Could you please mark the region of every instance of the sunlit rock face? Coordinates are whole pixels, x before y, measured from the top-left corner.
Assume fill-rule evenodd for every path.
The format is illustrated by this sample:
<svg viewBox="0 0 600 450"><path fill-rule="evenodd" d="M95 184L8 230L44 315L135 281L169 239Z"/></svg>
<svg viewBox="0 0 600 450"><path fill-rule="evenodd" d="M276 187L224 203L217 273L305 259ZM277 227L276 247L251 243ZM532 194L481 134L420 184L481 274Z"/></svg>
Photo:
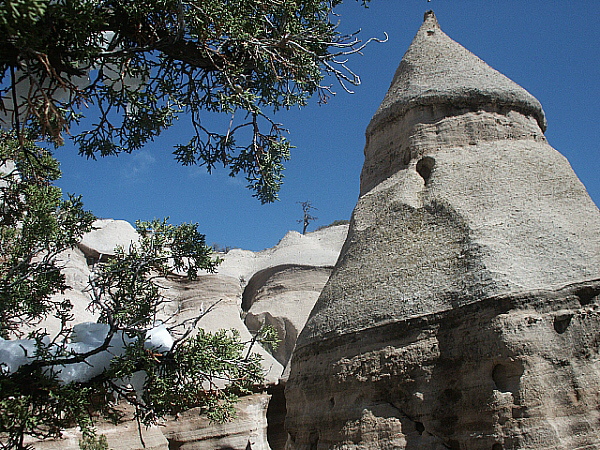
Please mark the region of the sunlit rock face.
<svg viewBox="0 0 600 450"><path fill-rule="evenodd" d="M297 342L286 391L288 448L445 449L600 448L600 310L600 213L564 157L545 142L545 116L537 99L444 34L433 13L429 13L399 66L386 97L367 128L360 196L342 253Z"/></svg>
<svg viewBox="0 0 600 450"><path fill-rule="evenodd" d="M241 398L235 406L236 420L223 424L212 423L196 408L161 422L159 426L138 430L133 407L121 401L123 420L117 425L97 419L98 434L107 436L109 448L117 450L148 449L233 449L274 450L284 448L287 437L283 425L286 407L283 392L285 381L282 377L296 340L338 257L348 231L348 225L326 227L303 235L294 231L288 232L276 246L259 252L237 249L219 255L223 260L216 273L202 273L193 281L175 275L159 281L166 301L158 316L159 320L172 324L191 323L205 313L196 326L212 333L220 329L237 330L242 342L251 342L253 334L261 324L274 325L281 341L279 348L271 353L256 343L252 349L262 357L265 381L254 386L252 394ZM74 323L77 337L74 345L92 344L106 336L105 324L79 324L98 320L86 308L89 303L88 281L94 264L115 254L114 249L117 245L127 248L139 238L134 229L124 221L106 219L95 222L93 231L85 235L77 248L68 250L59 255L59 260L71 288L56 298L67 298L73 303ZM23 349L34 347L32 341L15 341L0 347L0 360L12 371L28 361ZM94 358L61 372L61 379L87 380L107 363L106 354L101 353ZM29 443L36 449L79 449L80 430L68 428L61 439L42 441L31 439ZM166 343L162 324L152 334L151 342L155 347ZM60 330L60 321L44 321L44 326L53 338Z"/></svg>

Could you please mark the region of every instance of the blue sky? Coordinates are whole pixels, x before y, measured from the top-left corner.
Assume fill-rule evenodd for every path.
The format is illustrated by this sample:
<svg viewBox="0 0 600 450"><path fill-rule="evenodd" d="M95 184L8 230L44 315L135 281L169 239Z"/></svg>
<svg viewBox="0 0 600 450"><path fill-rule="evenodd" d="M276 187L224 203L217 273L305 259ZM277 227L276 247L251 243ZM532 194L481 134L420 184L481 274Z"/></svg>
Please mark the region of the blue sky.
<svg viewBox="0 0 600 450"><path fill-rule="evenodd" d="M359 176L363 161L364 131L388 88L397 66L422 22L424 12L433 8L443 30L452 38L529 91L542 103L548 120L547 139L552 146L566 156L596 203L600 205L600 128L598 124L600 109L600 4L597 0L568 1L558 0L430 0L374 0L366 10L351 0L346 0L339 10L342 32L353 32L361 28L361 38L390 36L388 43L368 45L363 55L351 59L349 66L361 76L362 83L351 96L334 86L338 94L322 107L315 100L305 109L284 112L275 117L291 131L288 137L296 147L285 172L285 182L278 202L262 206L246 188L244 178L229 178L225 170L217 170L210 176L203 168L178 166L171 156L172 146L187 131L183 125L136 153L91 161L79 156L70 144L57 150L56 155L62 164L63 178L57 183L65 192L82 194L85 206L99 217L136 221L169 216L172 223L197 222L210 243L258 251L274 245L290 230L301 231L301 202L308 200L318 209L312 213L319 218L308 230L341 219L349 219L358 197Z"/></svg>

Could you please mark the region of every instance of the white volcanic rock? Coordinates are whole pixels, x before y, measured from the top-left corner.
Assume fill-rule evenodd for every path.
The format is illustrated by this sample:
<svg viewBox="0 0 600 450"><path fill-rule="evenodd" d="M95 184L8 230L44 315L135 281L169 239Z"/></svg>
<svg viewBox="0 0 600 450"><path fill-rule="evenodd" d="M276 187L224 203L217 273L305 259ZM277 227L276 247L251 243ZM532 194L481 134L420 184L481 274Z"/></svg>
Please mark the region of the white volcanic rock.
<svg viewBox="0 0 600 450"><path fill-rule="evenodd" d="M120 246L127 250L131 244L137 242L139 237L134 227L126 221L109 219L100 219L95 221L93 225L94 230L84 235L79 245L80 248L88 258L100 259L103 256L111 256L115 254L115 247Z"/></svg>
<svg viewBox="0 0 600 450"><path fill-rule="evenodd" d="M250 316L254 319L250 331L255 331L264 323L275 325L282 339L282 347L277 353L279 361L261 347L256 345L256 350L263 357L268 384L277 383L295 343L296 338L328 277L331 267L335 264L348 229L346 225L325 228L305 235L290 231L275 247L259 252L254 252L236 249L220 256L224 260L215 274L203 274L193 281L169 281L164 284L168 287L163 294L170 300L166 315L176 314L178 322L197 316L199 312L212 307L211 311L199 322L199 326L208 331L234 328L239 331L243 340L251 340L251 333L242 320L244 303L248 302L247 311L252 303L256 305ZM288 276L276 293L263 285L270 280L270 274L283 272L282 268L297 268L283 271ZM270 314L276 320L265 320L264 314L268 315L270 307L274 308Z"/></svg>
<svg viewBox="0 0 600 450"><path fill-rule="evenodd" d="M86 290L88 286L89 278L91 271L87 263L87 256L78 248L74 248L64 251L57 255L56 260L57 265L63 268L62 272L65 276L65 282L71 288L64 293L55 294L52 298L53 301L60 302L65 299L69 300L73 307L71 311L76 323L87 322L95 322L97 319L97 315L92 313L88 308L90 301L90 297ZM52 316L47 318L40 324L36 324L28 331L41 328L45 329L52 338L59 333L61 326L60 320Z"/></svg>
<svg viewBox="0 0 600 450"><path fill-rule="evenodd" d="M211 309L199 322L198 326L206 331L213 332L223 329L235 329L240 333L240 337L243 342L248 342L252 341L252 335L246 327L241 317L241 302L242 288L238 279L217 274L201 275L195 281L168 280L161 282L167 288L164 293L169 300L167 314L175 313L175 322L182 322L199 316L204 311ZM276 384L283 371L283 367L272 355L256 343L252 350L262 356L266 384Z"/></svg>
<svg viewBox="0 0 600 450"><path fill-rule="evenodd" d="M0 188L3 188L7 186L10 179L16 180L20 179L20 175L17 171L15 163L11 160L6 160L4 161L0 161L0 173L2 176L0 179Z"/></svg>
<svg viewBox="0 0 600 450"><path fill-rule="evenodd" d="M163 433L163 427L153 426L147 428L143 426L140 429L135 421L128 421L115 426L108 423L100 423L97 427L97 434L106 436L109 450L170 450L168 441ZM81 433L77 430L73 429L68 429L63 434L63 438L57 440L33 441L28 443L37 450L76 450L80 449L79 442L82 437Z"/></svg>
<svg viewBox="0 0 600 450"><path fill-rule="evenodd" d="M168 448L176 448L182 450L245 449L260 450L269 450L270 448L267 438L267 422L266 413L271 396L267 394L255 394L240 399L235 408L237 416L235 420L222 424L213 424L197 410L186 411L176 420L168 421L165 425L163 431L171 446Z"/></svg>
<svg viewBox="0 0 600 450"><path fill-rule="evenodd" d="M288 362L294 348L296 340L325 284L330 276L333 266L323 267L306 266L290 264L270 268L260 271L252 277L244 292L242 307L246 311L245 324L250 330L255 331L259 329L264 325L272 325L277 331L281 342L274 352L275 358L285 366Z"/></svg>
<svg viewBox="0 0 600 450"><path fill-rule="evenodd" d="M73 248L68 250L63 251L56 259L57 265L64 267L62 271L66 278L67 285L73 290L82 291L87 287L91 271L86 259L85 254L78 248Z"/></svg>
<svg viewBox="0 0 600 450"><path fill-rule="evenodd" d="M296 338L337 259L348 230L347 224L327 228L304 235L291 231L273 248L255 252L236 249L221 255L223 261L216 274L202 274L192 282L176 276L160 281L167 302L160 318L164 320L169 318L177 324L208 311L197 326L212 332L222 329L237 329L243 341L251 341L252 334L242 319L246 314L242 307L243 298L254 304L255 324L270 322L264 318L272 307L272 316L289 327L280 329L284 341L277 355L281 362L258 344L252 350L262 355L265 374L265 385L256 388L261 391L277 392L277 405L269 404L271 395L261 392L242 398L236 408L238 419L230 423L219 425L212 424L195 411L190 411L162 426L144 430L144 440L149 448L164 449L169 448L165 435L175 448L228 448L245 450L249 444L252 449L268 449L267 434L267 408L276 411L269 430L270 438L279 449L284 441L283 422L285 411L283 388L277 386ZM63 253L59 257L71 289L64 294L74 303L75 322L94 321L94 317L86 308L89 303L89 295L85 292L90 274L89 262L95 262L103 255L112 255L117 245L127 247L138 238L133 227L126 222L114 220L101 220L94 223L98 229L85 235L79 247ZM99 432L107 435L110 447L118 450L140 448L135 423L127 421L115 427L101 422ZM37 449L77 449L80 436L75 430L67 430L63 440L34 443ZM58 324L48 320L47 327L50 332L57 331ZM123 438L118 440L119 433L123 433ZM277 289L274 283L283 288Z"/></svg>
<svg viewBox="0 0 600 450"><path fill-rule="evenodd" d="M242 279L245 284L255 273L267 268L290 264L321 267L335 265L348 231L348 225L328 227L303 235L295 231L289 231L275 247L258 252L252 252L247 250L233 249L225 255L223 263L219 266L218 273L222 275L227 275Z"/></svg>

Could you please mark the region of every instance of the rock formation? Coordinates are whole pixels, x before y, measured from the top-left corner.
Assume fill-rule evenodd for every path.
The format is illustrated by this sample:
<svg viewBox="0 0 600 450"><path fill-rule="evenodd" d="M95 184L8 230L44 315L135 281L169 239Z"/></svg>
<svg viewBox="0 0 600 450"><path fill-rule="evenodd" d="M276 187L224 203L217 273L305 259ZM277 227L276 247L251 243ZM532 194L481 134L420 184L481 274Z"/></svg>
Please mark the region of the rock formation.
<svg viewBox="0 0 600 450"><path fill-rule="evenodd" d="M289 449L509 449L536 448L557 449L600 448L600 213L565 159L545 141L545 116L538 100L444 34L433 13L429 12L396 72L388 92L367 129L360 196L340 258L296 344L286 391L288 444Z"/></svg>
<svg viewBox="0 0 600 450"><path fill-rule="evenodd" d="M245 290L242 302L242 307L246 313L245 318L245 325L252 331L256 331L264 325L272 325L278 332L281 342L272 355L285 367L291 356L298 335L305 324L311 310L320 294L332 271L332 266L322 267L295 265L281 265L260 271L253 276Z"/></svg>
<svg viewBox="0 0 600 450"><path fill-rule="evenodd" d="M169 448L214 450L218 449L261 450L283 448L287 436L283 428L285 413L285 402L280 378L301 330L338 257L348 229L347 224L328 228L303 235L292 230L274 247L258 252L236 249L219 256L224 260L216 274L203 274L193 281L183 281L177 278L161 281L167 302L164 318L173 316L177 323L196 316L215 302L221 300L198 324L206 330L238 329L242 340L251 341L251 332L262 323L271 323L278 329L282 341L276 354L272 355L259 346L254 349L262 355L266 379L264 386L256 386L256 393L242 398L236 406L237 419L222 425L212 424L196 410L187 411L179 417L142 431L145 448L165 450ZM114 249L118 244L126 248L138 238L134 228L125 221L105 219L94 222L95 230L85 235L79 246L60 255L68 283L73 288L65 294L73 303L76 322L95 321L95 317L86 308L90 300L86 292L92 264L114 254ZM99 433L107 436L109 447L116 450L129 450L143 447L136 421L125 421L117 426L101 422L97 424ZM64 439L30 443L37 449L78 449L81 436L77 430L65 430ZM59 323L50 319L44 324L51 334L58 331ZM126 411L125 417L133 417L133 411Z"/></svg>

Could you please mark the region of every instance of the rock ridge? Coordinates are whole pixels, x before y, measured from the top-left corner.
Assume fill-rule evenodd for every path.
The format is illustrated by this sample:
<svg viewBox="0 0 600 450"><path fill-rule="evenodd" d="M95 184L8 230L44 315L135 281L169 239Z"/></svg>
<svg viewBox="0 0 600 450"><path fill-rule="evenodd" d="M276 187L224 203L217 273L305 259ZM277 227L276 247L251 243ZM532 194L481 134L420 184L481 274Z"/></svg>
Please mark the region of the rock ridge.
<svg viewBox="0 0 600 450"><path fill-rule="evenodd" d="M369 342L368 335L385 336L384 339L391 339L395 335L401 335L410 329L417 329L425 324L433 324L451 318L455 320L474 314L480 310L490 308L501 314L514 309L522 309L533 308L537 311L547 313L554 311L561 311L571 308L583 308L588 307L593 311L600 311L600 304L596 304L600 295L600 278L573 283L554 289L544 289L505 293L487 297L478 301L458 306L448 310L417 315L381 323L371 328L357 329L351 333L338 334L334 330L319 337L319 341L314 343L297 342L294 352L295 357L301 358L305 347L310 347L312 351L319 352L323 349L334 346L345 346L358 342Z"/></svg>
<svg viewBox="0 0 600 450"><path fill-rule="evenodd" d="M281 348L273 355L258 345L253 349L263 357L265 384L254 387L254 394L242 397L235 407L239 419L222 425L213 424L197 410L191 410L143 431L143 438L147 448L166 450L170 448L214 449L219 448L266 450L270 448L283 448L287 436L283 428L285 400L280 379L294 347L296 339L310 312L337 259L348 229L348 225L340 225L301 235L295 231L288 232L275 247L256 252L238 249L219 255L223 260L216 273L202 273L193 281L174 275L160 281L166 301L161 319L180 322L193 318L219 300L212 310L200 320L197 326L212 332L221 329L237 329L243 341L252 341L252 332L264 323L274 325L282 338ZM86 309L90 299L85 292L93 264L114 254L114 249L118 244L126 248L138 238L134 228L123 220L102 219L95 222L93 231L85 235L78 247L59 255L69 284L72 288L59 297L68 297L74 303L74 321L95 321L96 317ZM126 420L117 425L99 421L98 432L107 436L110 448L117 450L143 448L135 421ZM78 449L81 436L76 429L65 430L64 439L30 442L35 449ZM58 332L61 323L50 321L44 324L50 333ZM124 417L132 417L134 412L128 410ZM243 302L244 292L248 306Z"/></svg>

